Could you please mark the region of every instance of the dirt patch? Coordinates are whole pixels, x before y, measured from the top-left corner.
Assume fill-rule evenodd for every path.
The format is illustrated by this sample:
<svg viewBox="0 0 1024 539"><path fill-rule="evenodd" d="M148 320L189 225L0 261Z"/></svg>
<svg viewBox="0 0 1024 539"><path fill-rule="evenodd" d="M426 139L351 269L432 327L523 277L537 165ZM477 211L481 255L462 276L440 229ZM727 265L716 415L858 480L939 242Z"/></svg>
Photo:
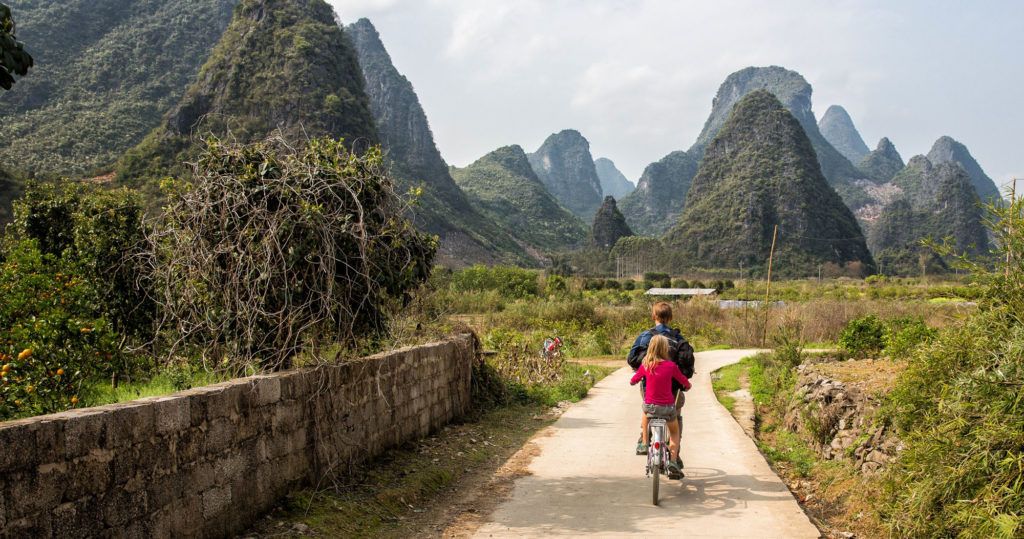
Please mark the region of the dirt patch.
<svg viewBox="0 0 1024 539"><path fill-rule="evenodd" d="M897 362L884 359L866 359L862 360L830 361L807 364L805 368L807 372L812 372L843 383L863 391L877 395L885 394L892 390L897 378L906 368L906 362Z"/></svg>
<svg viewBox="0 0 1024 539"><path fill-rule="evenodd" d="M752 396L749 390L749 379L746 372L739 377L741 388L727 394L734 399L734 401L731 412L734 418L748 436L752 438L756 438L756 414Z"/></svg>

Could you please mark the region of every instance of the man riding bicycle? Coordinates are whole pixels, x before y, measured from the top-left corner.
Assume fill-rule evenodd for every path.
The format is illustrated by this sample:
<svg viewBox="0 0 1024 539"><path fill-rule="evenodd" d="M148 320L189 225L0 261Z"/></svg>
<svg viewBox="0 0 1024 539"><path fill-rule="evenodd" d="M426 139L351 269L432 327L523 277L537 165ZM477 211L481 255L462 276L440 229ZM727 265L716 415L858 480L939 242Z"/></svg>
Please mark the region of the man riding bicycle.
<svg viewBox="0 0 1024 539"><path fill-rule="evenodd" d="M669 358L679 369L687 379L693 378L694 370L694 352L692 347L677 329L672 328L668 325L673 317L671 305L666 302L657 302L652 307L652 319L655 323L654 327L641 333L636 339L627 356L627 362L634 371L639 368L646 353L652 337L656 335L664 335L669 341ZM676 413L681 425L681 410L685 402L684 388L674 380L672 390L675 395L675 403ZM647 455L647 449L643 443L643 430L641 430L641 439L638 441L636 451L638 455ZM645 384L640 383L642 397L645 390ZM682 469L682 463L680 458L677 464Z"/></svg>

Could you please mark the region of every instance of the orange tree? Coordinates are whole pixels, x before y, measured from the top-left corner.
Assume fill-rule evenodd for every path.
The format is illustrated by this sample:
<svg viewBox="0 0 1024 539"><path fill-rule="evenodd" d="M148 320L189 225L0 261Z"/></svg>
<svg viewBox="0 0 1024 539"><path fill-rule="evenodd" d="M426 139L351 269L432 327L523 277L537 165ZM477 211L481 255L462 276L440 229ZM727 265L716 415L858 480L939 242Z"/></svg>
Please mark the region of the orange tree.
<svg viewBox="0 0 1024 539"><path fill-rule="evenodd" d="M23 240L8 246L0 263L0 348L0 419L52 412L75 406L88 390L88 383L93 376L107 368L119 355L119 338L108 321L97 309L99 298L95 289L76 267L54 256L41 253L33 240Z"/></svg>

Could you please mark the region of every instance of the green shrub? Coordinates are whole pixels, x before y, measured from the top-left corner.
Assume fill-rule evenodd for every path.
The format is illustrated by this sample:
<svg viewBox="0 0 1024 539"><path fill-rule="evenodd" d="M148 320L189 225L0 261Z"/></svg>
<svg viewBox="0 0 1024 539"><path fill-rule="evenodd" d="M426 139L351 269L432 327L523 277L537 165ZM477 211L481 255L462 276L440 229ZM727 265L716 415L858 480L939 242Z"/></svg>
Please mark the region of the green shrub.
<svg viewBox="0 0 1024 539"><path fill-rule="evenodd" d="M489 267L482 265L476 265L453 273L451 280L453 289L460 292L467 291L473 291L496 290L509 299L517 299L535 296L539 294L539 281L537 272L516 267L506 266L497 266Z"/></svg>
<svg viewBox="0 0 1024 539"><path fill-rule="evenodd" d="M848 352L854 357L863 358L881 352L884 346L885 325L876 315L868 315L851 320L841 332L839 339L839 344L841 348Z"/></svg>
<svg viewBox="0 0 1024 539"><path fill-rule="evenodd" d="M552 274L547 276L545 284L545 290L548 295L555 295L569 291L568 290L568 283L565 277L556 274Z"/></svg>
<svg viewBox="0 0 1024 539"><path fill-rule="evenodd" d="M643 274L643 279L646 281L656 281L660 282L671 279L669 273L659 272L647 272Z"/></svg>
<svg viewBox="0 0 1024 539"><path fill-rule="evenodd" d="M678 278L680 279L675 279L672 283L673 286L677 288L690 288L690 284L686 279Z"/></svg>
<svg viewBox="0 0 1024 539"><path fill-rule="evenodd" d="M120 372L120 339L100 308L100 296L79 268L55 256L40 253L33 241L24 240L10 245L0 269L0 356L2 383L0 390L0 419L59 411L74 406L87 397L88 384L94 376Z"/></svg>
<svg viewBox="0 0 1024 539"><path fill-rule="evenodd" d="M614 279L609 279L605 281L605 288L612 290L618 290L622 287L619 281Z"/></svg>
<svg viewBox="0 0 1024 539"><path fill-rule="evenodd" d="M623 289L628 291L636 289L636 284L633 280L629 279L627 279L622 282L622 287Z"/></svg>
<svg viewBox="0 0 1024 539"><path fill-rule="evenodd" d="M931 341L937 334L937 330L926 325L921 317L899 317L887 321L884 338L884 347L887 354L893 358L902 358L908 356L911 351L921 344Z"/></svg>

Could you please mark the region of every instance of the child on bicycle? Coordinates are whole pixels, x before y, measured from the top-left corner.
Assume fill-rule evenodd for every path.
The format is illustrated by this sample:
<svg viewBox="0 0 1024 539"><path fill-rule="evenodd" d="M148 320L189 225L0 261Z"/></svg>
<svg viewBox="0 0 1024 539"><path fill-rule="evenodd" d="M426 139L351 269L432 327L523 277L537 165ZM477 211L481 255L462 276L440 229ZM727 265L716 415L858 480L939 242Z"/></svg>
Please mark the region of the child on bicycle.
<svg viewBox="0 0 1024 539"><path fill-rule="evenodd" d="M670 437L671 460L669 464L669 470L672 475L682 475L678 463L678 458L680 443L680 432L673 388L673 380L677 381L685 390L690 390L691 384L674 362L669 360L669 341L664 335L653 335L641 365L630 380L632 386L644 379L646 387L644 397L642 426L643 438L642 442L645 453L649 440L648 422L650 418L666 418Z"/></svg>

